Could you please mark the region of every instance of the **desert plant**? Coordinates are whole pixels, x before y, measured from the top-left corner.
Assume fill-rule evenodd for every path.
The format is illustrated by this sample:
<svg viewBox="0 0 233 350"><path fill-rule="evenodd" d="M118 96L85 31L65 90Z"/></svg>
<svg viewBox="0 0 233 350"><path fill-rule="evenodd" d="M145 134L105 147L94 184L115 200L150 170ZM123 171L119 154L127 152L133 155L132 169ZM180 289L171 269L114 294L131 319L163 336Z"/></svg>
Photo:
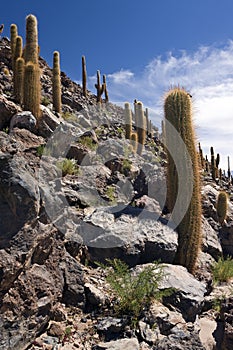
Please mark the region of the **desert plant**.
<svg viewBox="0 0 233 350"><path fill-rule="evenodd" d="M93 140L90 136L83 136L79 138L78 141L80 143L85 146L91 150L96 150L97 146L98 146Z"/></svg>
<svg viewBox="0 0 233 350"><path fill-rule="evenodd" d="M11 24L10 29L10 38L11 52L12 66L13 72L14 70L14 60L15 50L16 42L16 38L18 34L18 30L16 24Z"/></svg>
<svg viewBox="0 0 233 350"><path fill-rule="evenodd" d="M218 193L216 208L217 212L218 220L221 225L223 224L227 216L228 198L228 196L226 192L222 191Z"/></svg>
<svg viewBox="0 0 233 350"><path fill-rule="evenodd" d="M79 173L79 169L77 165L77 163L75 159L69 159L65 158L64 160L60 161L57 162L57 168L61 170L62 172L62 176L71 175L78 175Z"/></svg>
<svg viewBox="0 0 233 350"><path fill-rule="evenodd" d="M29 62L25 65L24 76L24 81L23 98L24 110L28 110L32 112L32 113L37 119L41 116L40 105L41 96L40 77L40 70L38 64L35 64L31 62Z"/></svg>
<svg viewBox="0 0 233 350"><path fill-rule="evenodd" d="M76 115L71 113L67 111L63 113L62 114L63 119L64 119L69 122L77 122L77 117Z"/></svg>
<svg viewBox="0 0 233 350"><path fill-rule="evenodd" d="M82 56L82 92L83 96L87 97L87 76L86 65L86 61L85 56Z"/></svg>
<svg viewBox="0 0 233 350"><path fill-rule="evenodd" d="M165 137L166 141L168 165L167 166L167 205L169 210L172 214L172 218L177 225L178 237L178 247L175 259L175 263L185 266L189 272L193 273L195 268L196 261L201 245L202 238L201 229L201 199L198 155L196 149L195 138L195 134L192 122L192 112L191 99L188 93L183 89L179 87L175 87L167 93L164 104L165 120ZM187 210L182 219L180 216L180 210L184 204L183 202L186 197L185 190L188 194L192 188L191 198L189 203L187 203ZM177 168L178 166L180 176L187 178L182 189L180 189L184 194L177 204L179 185L179 181ZM168 151L176 148L179 153L175 164L174 160ZM177 149L179 141L179 137L182 139L186 147L183 151ZM178 132L171 131L171 125ZM179 210L173 212L174 208ZM190 179L190 174L194 175Z"/></svg>
<svg viewBox="0 0 233 350"><path fill-rule="evenodd" d="M124 107L125 123L125 135L126 139L130 139L131 138L132 128L132 115L130 105L127 101L124 106L125 108Z"/></svg>
<svg viewBox="0 0 233 350"><path fill-rule="evenodd" d="M118 259L107 260L108 263L106 279L110 286L117 300L115 304L115 309L116 313L122 315L126 314L129 315L134 326L136 326L139 318L142 313L150 304L153 299L160 300L163 296L171 294L171 290L159 290L159 282L163 275L163 267L159 263L155 262L142 269L141 272L133 274L125 263Z"/></svg>
<svg viewBox="0 0 233 350"><path fill-rule="evenodd" d="M136 153L138 146L138 134L136 132L132 132L134 133L131 133L131 138L130 136L131 143L130 141L132 148L133 152Z"/></svg>
<svg viewBox="0 0 233 350"><path fill-rule="evenodd" d="M48 96L45 95L41 97L41 104L45 106L48 106L51 102Z"/></svg>
<svg viewBox="0 0 233 350"><path fill-rule="evenodd" d="M38 62L38 51L39 53L38 44L38 38L37 21L36 17L31 14L26 17L26 43L24 53L24 58L26 63L28 62L32 62L35 64L39 63Z"/></svg>
<svg viewBox="0 0 233 350"><path fill-rule="evenodd" d="M97 84L96 82L95 86L97 90L97 103L101 103L102 102L102 98L101 97L105 89L105 84L103 83L102 85L100 82L100 72L101 71L97 70Z"/></svg>
<svg viewBox="0 0 233 350"><path fill-rule="evenodd" d="M145 143L146 137L146 121L143 110L143 105L141 102L137 102L136 113L137 127L138 139L138 143L137 152L140 156L142 153L142 151Z"/></svg>
<svg viewBox="0 0 233 350"><path fill-rule="evenodd" d="M213 147L211 146L210 150L211 154L211 171L212 179L215 180L216 180L216 161L215 159Z"/></svg>
<svg viewBox="0 0 233 350"><path fill-rule="evenodd" d="M53 74L52 81L53 101L53 107L56 113L61 113L62 108L61 93L61 86L60 67L60 56L58 51L55 51L53 54Z"/></svg>
<svg viewBox="0 0 233 350"><path fill-rule="evenodd" d="M14 77L14 89L15 99L21 106L23 102L24 80L25 64L25 63L23 58L21 57L19 57L16 61L15 65L15 69L16 73Z"/></svg>
<svg viewBox="0 0 233 350"><path fill-rule="evenodd" d="M109 97L107 87L106 79L106 75L103 75L103 83L105 87L104 90L105 98L105 102L108 103L109 101Z"/></svg>
<svg viewBox="0 0 233 350"><path fill-rule="evenodd" d="M228 282L233 276L233 259L229 256L225 259L222 257L219 258L218 261L213 264L212 267L213 280L214 284L218 284L222 282Z"/></svg>

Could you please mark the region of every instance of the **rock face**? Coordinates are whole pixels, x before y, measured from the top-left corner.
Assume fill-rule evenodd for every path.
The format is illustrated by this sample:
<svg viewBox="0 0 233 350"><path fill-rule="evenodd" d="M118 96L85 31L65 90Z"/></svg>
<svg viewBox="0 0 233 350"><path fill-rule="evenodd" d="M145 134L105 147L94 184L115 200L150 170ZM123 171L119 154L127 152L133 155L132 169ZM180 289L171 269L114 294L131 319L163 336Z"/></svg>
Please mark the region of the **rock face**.
<svg viewBox="0 0 233 350"><path fill-rule="evenodd" d="M0 123L0 130L9 126L10 121L11 119L20 109L17 105L12 102L7 100L5 97L0 95L0 116L1 114Z"/></svg>

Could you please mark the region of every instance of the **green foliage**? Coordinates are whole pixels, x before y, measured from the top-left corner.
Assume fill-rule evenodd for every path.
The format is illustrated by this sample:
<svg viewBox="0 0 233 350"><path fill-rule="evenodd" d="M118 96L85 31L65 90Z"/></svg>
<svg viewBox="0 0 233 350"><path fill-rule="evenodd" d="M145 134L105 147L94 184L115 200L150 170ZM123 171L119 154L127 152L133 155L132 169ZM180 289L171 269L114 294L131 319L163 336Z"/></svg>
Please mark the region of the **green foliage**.
<svg viewBox="0 0 233 350"><path fill-rule="evenodd" d="M121 315L127 314L129 315L134 326L136 325L140 316L145 309L149 307L150 303L154 299L160 300L163 296L171 294L171 290L160 291L158 287L160 281L163 275L162 269L162 265L155 262L146 267L140 272L136 274L131 272L125 263L118 259L108 260L107 261L109 265L106 279L110 286L113 293L117 299L115 306L116 313Z"/></svg>
<svg viewBox="0 0 233 350"><path fill-rule="evenodd" d="M124 157L122 164L122 172L125 176L129 176L128 175L131 169L132 163L129 159L125 158Z"/></svg>
<svg viewBox="0 0 233 350"><path fill-rule="evenodd" d="M78 168L76 160L72 159L67 159L67 158L65 159L57 162L57 166L61 171L62 169L62 176L71 175L78 175L79 173L79 168Z"/></svg>
<svg viewBox="0 0 233 350"><path fill-rule="evenodd" d="M116 190L114 186L108 186L106 189L105 194L108 198L112 204L116 202L115 195L115 190Z"/></svg>
<svg viewBox="0 0 233 350"><path fill-rule="evenodd" d="M56 113L61 113L62 108L61 93L61 86L60 67L60 56L58 51L55 51L53 54L53 74L52 81L53 101L53 107Z"/></svg>
<svg viewBox="0 0 233 350"><path fill-rule="evenodd" d="M221 257L221 258L217 259L219 260L213 264L212 268L213 280L214 284L218 284L222 282L228 282L233 276L233 260L230 256L225 259Z"/></svg>
<svg viewBox="0 0 233 350"><path fill-rule="evenodd" d="M218 195L216 207L217 211L218 220L221 225L223 224L227 216L228 198L227 192L221 191Z"/></svg>
<svg viewBox="0 0 233 350"><path fill-rule="evenodd" d="M71 113L67 111L63 113L62 114L63 119L64 119L68 122L76 122L77 120L77 119L76 115Z"/></svg>
<svg viewBox="0 0 233 350"><path fill-rule="evenodd" d="M41 104L45 106L48 106L51 102L49 98L50 97L44 96L43 96L41 100Z"/></svg>
<svg viewBox="0 0 233 350"><path fill-rule="evenodd" d="M4 133L9 134L9 127L5 127L7 128L3 128L3 130L2 130Z"/></svg>
<svg viewBox="0 0 233 350"><path fill-rule="evenodd" d="M177 87L169 91L165 99L164 107L165 117L165 135L167 150L176 149L178 145L177 133L171 132L169 126L172 125L182 139L190 156L192 163L187 160L185 153L178 150L179 156L175 163L171 154L167 151L167 158L168 162L167 171L167 205L169 210L174 216L175 223L177 219L173 212L179 191L179 181L177 167L178 164L180 174L187 179L186 184L187 188L182 188L183 193L190 191L192 183L193 189L190 202L187 211L177 227L178 235L178 247L175 259L175 263L185 266L193 274L198 254L201 247L202 236L201 229L201 198L198 154L196 150L195 139L195 134L192 121L192 110L191 99L188 93L183 89ZM187 178L192 169L193 174L193 178ZM178 212L178 221L180 219Z"/></svg>
<svg viewBox="0 0 233 350"><path fill-rule="evenodd" d="M94 140L89 136L85 136L80 138L79 138L78 142L85 146L91 150L95 150L96 149L98 145L92 141Z"/></svg>

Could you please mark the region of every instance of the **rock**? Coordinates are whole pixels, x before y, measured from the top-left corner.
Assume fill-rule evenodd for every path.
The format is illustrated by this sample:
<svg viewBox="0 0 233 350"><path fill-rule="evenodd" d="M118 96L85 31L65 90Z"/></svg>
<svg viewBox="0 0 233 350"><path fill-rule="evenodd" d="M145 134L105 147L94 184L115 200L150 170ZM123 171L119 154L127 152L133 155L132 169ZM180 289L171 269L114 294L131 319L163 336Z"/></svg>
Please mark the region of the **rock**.
<svg viewBox="0 0 233 350"><path fill-rule="evenodd" d="M139 343L137 339L138 338L131 338L129 339L123 339L109 342L105 343L100 343L94 346L93 346L92 350L123 350L121 349L128 350L139 350Z"/></svg>
<svg viewBox="0 0 233 350"><path fill-rule="evenodd" d="M148 344L152 346L154 343L155 345L158 340L159 336L159 331L155 329L153 331L148 324L142 321L139 321L138 327L139 329L140 338Z"/></svg>
<svg viewBox="0 0 233 350"><path fill-rule="evenodd" d="M104 335L106 340L108 340L112 339L113 335L116 334L120 333L124 328L127 322L121 318L107 317L98 321L97 326L97 331Z"/></svg>
<svg viewBox="0 0 233 350"><path fill-rule="evenodd" d="M43 138L34 134L28 130L24 129L20 129L16 127L10 132L8 143L12 143L16 141L18 149L21 152L37 149L39 146L44 145L45 142Z"/></svg>
<svg viewBox="0 0 233 350"><path fill-rule="evenodd" d="M69 256L67 253L63 261L61 262L60 267L61 271L63 272L65 284L63 292L63 298L62 302L68 305L74 306L83 307L85 303L85 299L83 279L83 274L81 266L73 257Z"/></svg>
<svg viewBox="0 0 233 350"><path fill-rule="evenodd" d="M159 204L155 199L151 198L146 195L144 195L135 201L135 206L139 208L142 208L150 212L158 213L159 216L161 213L161 209Z"/></svg>
<svg viewBox="0 0 233 350"><path fill-rule="evenodd" d="M219 238L218 237L218 233L215 231L204 217L202 217L202 222L203 242L203 251L208 253L209 254L216 260L222 255L222 249Z"/></svg>
<svg viewBox="0 0 233 350"><path fill-rule="evenodd" d="M219 193L217 189L215 189L212 185L208 184L202 188L202 203L203 213L206 218L212 217L215 221L218 221L216 209L216 204L218 193Z"/></svg>
<svg viewBox="0 0 233 350"><path fill-rule="evenodd" d="M118 206L110 207L105 210L101 209L97 209L83 220L77 229L77 233L82 237L84 243L87 247L91 262L98 261L104 262L108 258L118 258L124 261L131 266L138 264L149 262L160 259L163 262L172 262L177 248L177 233L157 220L156 215L145 210L131 207Z"/></svg>
<svg viewBox="0 0 233 350"><path fill-rule="evenodd" d="M216 328L217 328L217 324L215 320L211 319L208 317L201 317L199 321L200 327L200 331L199 335L201 342L203 346L206 350L212 350L216 348L216 342L213 336L213 334Z"/></svg>
<svg viewBox="0 0 233 350"><path fill-rule="evenodd" d="M1 229L0 236L0 248L6 246L11 238L19 231L21 227L27 223L32 224L38 216L40 205L40 197L38 185L32 171L23 157L17 156L13 157L8 155L2 155L0 158L0 209L5 215L0 217L0 225Z"/></svg>
<svg viewBox="0 0 233 350"><path fill-rule="evenodd" d="M174 292L170 296L162 298L164 303L166 306L172 305L182 313L182 315L186 322L194 322L197 316L200 312L204 303L204 297L206 290L204 283L197 281L183 266L171 265L165 265L163 271L164 276L159 283L159 288L162 289L170 288L174 288Z"/></svg>
<svg viewBox="0 0 233 350"><path fill-rule="evenodd" d="M78 162L76 163L81 164L84 158L87 163L87 156L88 152L89 152L87 147L81 144L71 144L70 148L67 154L67 158L72 159L78 160L76 161Z"/></svg>
<svg viewBox="0 0 233 350"><path fill-rule="evenodd" d="M104 305L106 300L106 297L104 293L100 290L91 284L89 283L85 283L84 288L85 288L86 302L88 308L89 304L93 306L97 306Z"/></svg>
<svg viewBox="0 0 233 350"><path fill-rule="evenodd" d="M15 114L12 118L10 124L10 131L17 127L17 128L22 129L26 129L32 132L36 132L36 127L37 121L33 114L29 111L25 111Z"/></svg>
<svg viewBox="0 0 233 350"><path fill-rule="evenodd" d="M59 126L61 122L61 119L54 115L50 110L50 109L45 106L41 105L42 116L41 117L38 122L38 131L39 135L45 138L48 138L53 132Z"/></svg>
<svg viewBox="0 0 233 350"><path fill-rule="evenodd" d="M230 221L221 227L219 231L220 240L223 252L226 257L228 255L233 257L233 221Z"/></svg>
<svg viewBox="0 0 233 350"><path fill-rule="evenodd" d="M10 101L8 101L8 99L1 95L0 96L0 116L1 114L0 123L0 130L9 126L11 118L18 112L20 111L20 109L17 105Z"/></svg>
<svg viewBox="0 0 233 350"><path fill-rule="evenodd" d="M49 336L56 337L60 338L63 334L64 336L65 330L65 326L64 326L59 323L52 322L50 325L50 326L47 333L48 333Z"/></svg>

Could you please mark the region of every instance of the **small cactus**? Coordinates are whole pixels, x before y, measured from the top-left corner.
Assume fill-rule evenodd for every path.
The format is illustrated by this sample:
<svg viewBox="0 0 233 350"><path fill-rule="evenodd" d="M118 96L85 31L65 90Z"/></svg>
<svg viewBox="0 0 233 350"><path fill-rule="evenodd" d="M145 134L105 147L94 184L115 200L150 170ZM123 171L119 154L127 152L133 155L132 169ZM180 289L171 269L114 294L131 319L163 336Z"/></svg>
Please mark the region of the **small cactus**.
<svg viewBox="0 0 233 350"><path fill-rule="evenodd" d="M101 97L105 89L105 84L101 84L100 81L100 72L98 69L97 74L97 84L95 84L95 86L97 90L97 103L100 102L102 102L102 98Z"/></svg>
<svg viewBox="0 0 233 350"><path fill-rule="evenodd" d="M142 154L144 143L145 145L146 135L146 121L143 110L143 105L141 102L137 102L136 113L136 118L138 125L137 124L138 141L138 145L137 152L140 156Z"/></svg>
<svg viewBox="0 0 233 350"><path fill-rule="evenodd" d="M131 138L132 128L132 115L130 105L127 101L125 104L124 115L125 113L125 135L126 139L130 139Z"/></svg>
<svg viewBox="0 0 233 350"><path fill-rule="evenodd" d="M60 56L58 51L55 51L53 54L53 74L52 81L53 101L53 107L56 113L61 113L62 109L61 94L61 86L60 67Z"/></svg>
<svg viewBox="0 0 233 350"><path fill-rule="evenodd" d="M82 93L85 98L87 95L87 76L86 65L86 61L85 56L82 56Z"/></svg>
<svg viewBox="0 0 233 350"><path fill-rule="evenodd" d="M228 198L227 193L223 191L222 191L218 194L216 207L217 211L218 221L222 226L227 216Z"/></svg>
<svg viewBox="0 0 233 350"><path fill-rule="evenodd" d="M133 152L135 153L137 152L138 144L138 134L136 132L132 132L134 133L131 133L131 143Z"/></svg>

